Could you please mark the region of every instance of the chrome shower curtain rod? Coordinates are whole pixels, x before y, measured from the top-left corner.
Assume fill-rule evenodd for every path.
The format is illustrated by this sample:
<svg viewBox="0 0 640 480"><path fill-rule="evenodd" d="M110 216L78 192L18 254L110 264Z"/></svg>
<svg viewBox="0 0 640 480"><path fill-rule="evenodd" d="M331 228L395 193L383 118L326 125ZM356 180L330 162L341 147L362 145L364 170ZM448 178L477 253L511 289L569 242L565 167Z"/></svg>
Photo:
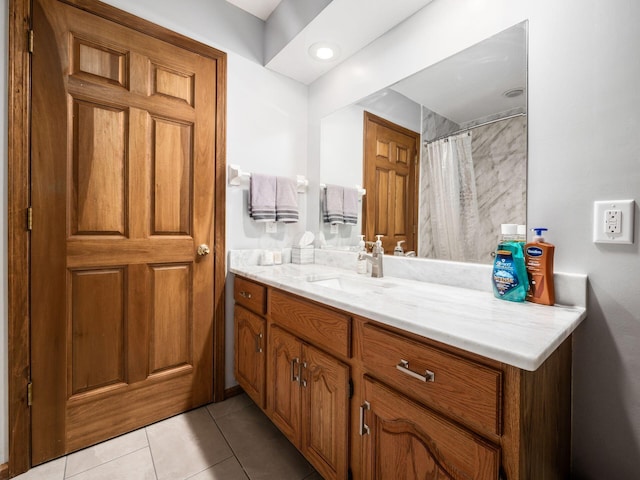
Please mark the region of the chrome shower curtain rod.
<svg viewBox="0 0 640 480"><path fill-rule="evenodd" d="M423 146L425 146L432 143L455 135L472 130L473 129L495 123L500 121L507 120L513 118L528 115L525 113L519 113L507 116L498 119L492 120L476 125L458 130L452 133L441 136L433 140L423 142Z"/></svg>

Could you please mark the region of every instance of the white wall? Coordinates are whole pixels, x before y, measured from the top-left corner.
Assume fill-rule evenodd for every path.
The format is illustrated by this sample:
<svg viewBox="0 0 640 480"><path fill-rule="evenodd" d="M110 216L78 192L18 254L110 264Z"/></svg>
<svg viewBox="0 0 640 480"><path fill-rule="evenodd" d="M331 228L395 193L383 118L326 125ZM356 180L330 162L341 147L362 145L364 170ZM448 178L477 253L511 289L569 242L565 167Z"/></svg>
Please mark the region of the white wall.
<svg viewBox="0 0 640 480"><path fill-rule="evenodd" d="M544 224L550 228L548 239L556 244L556 270L589 274L588 320L574 334L573 375L573 477L580 479L635 479L640 471L640 294L640 217L636 206L635 244L628 246L598 246L591 242L592 204L595 200L633 198L640 203L640 76L637 48L640 43L640 3L635 0L585 1L436 0L406 22L310 86L310 125L316 125L323 116L524 19L529 19L529 134L528 224ZM318 144L312 131L309 138ZM310 149L310 163L315 158Z"/></svg>
<svg viewBox="0 0 640 480"><path fill-rule="evenodd" d="M307 129L307 86L281 76L237 55L228 55L227 122L227 164L238 164L245 171L287 176L294 178L297 174L306 175ZM247 212L248 191L246 187L227 187L226 216L227 231L226 238L226 250L254 248L277 248L290 247L296 236L306 227L307 194L299 194L300 222L296 224L277 224L278 232L274 234L265 234L264 224L258 224L249 219ZM229 387L236 384L233 374L234 359L233 336L233 285L228 282L226 294L226 365L225 386Z"/></svg>

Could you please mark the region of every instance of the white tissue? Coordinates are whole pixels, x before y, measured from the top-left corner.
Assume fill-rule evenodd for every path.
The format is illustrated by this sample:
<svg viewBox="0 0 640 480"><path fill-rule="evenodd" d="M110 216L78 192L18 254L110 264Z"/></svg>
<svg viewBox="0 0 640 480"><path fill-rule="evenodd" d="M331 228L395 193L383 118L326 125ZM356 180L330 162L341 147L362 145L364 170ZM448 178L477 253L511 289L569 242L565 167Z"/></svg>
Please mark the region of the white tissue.
<svg viewBox="0 0 640 480"><path fill-rule="evenodd" d="M309 231L305 231L301 236L298 242L298 246L306 246L311 245L314 241L315 237L313 233Z"/></svg>

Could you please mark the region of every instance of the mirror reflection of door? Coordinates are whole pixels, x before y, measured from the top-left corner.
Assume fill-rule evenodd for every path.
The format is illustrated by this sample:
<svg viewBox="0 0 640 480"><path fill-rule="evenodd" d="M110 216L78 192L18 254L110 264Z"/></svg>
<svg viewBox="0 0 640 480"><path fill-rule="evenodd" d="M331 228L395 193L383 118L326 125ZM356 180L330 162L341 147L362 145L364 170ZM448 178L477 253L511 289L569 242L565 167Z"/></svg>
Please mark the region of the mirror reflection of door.
<svg viewBox="0 0 640 480"><path fill-rule="evenodd" d="M382 240L385 253L392 253L398 241L405 241L402 245L405 252L416 251L417 211L417 180L418 160L417 156L420 134L393 123L370 113L364 112L364 186L367 192L363 207L363 233L367 241L373 241L378 234L383 235Z"/></svg>

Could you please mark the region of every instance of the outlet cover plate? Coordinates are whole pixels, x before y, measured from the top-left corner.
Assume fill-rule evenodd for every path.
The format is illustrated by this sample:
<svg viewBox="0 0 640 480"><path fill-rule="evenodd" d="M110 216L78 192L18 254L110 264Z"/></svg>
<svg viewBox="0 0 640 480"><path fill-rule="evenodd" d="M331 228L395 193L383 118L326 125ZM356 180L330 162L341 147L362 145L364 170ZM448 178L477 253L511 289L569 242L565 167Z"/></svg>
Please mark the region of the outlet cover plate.
<svg viewBox="0 0 640 480"><path fill-rule="evenodd" d="M630 244L634 243L634 218L635 204L634 200L612 200L608 201L594 201L594 207L593 230L593 243L607 243ZM618 225L619 233L613 233L609 232L610 219L608 217L611 211L620 211L620 217Z"/></svg>

